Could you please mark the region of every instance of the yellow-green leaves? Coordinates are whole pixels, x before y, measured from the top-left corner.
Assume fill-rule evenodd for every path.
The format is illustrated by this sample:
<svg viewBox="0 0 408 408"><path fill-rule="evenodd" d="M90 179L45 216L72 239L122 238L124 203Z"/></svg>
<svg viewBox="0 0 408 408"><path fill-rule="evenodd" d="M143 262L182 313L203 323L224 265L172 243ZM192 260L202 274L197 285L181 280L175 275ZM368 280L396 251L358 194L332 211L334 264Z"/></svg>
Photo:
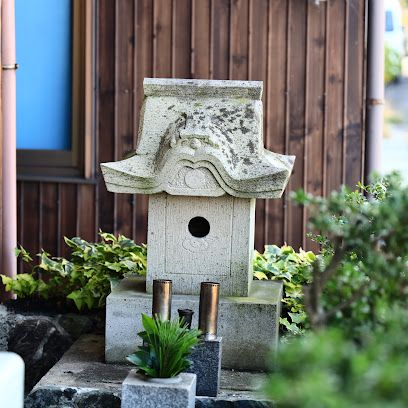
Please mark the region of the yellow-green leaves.
<svg viewBox="0 0 408 408"><path fill-rule="evenodd" d="M275 245L266 245L264 253L255 252L253 264L254 278L260 280L278 280L283 282L284 286L283 309L282 313L283 317L279 321L284 332L294 335L302 333L307 319L306 313L304 311L302 286L310 282L311 276L312 265L317 258L313 252L309 251L305 251L301 249L297 252L290 246L286 245L279 247Z"/></svg>
<svg viewBox="0 0 408 408"><path fill-rule="evenodd" d="M38 287L43 287L44 283L41 279L37 280L30 274L22 273L24 274L18 274L15 279L13 279L4 275L0 275L1 279L6 291L13 291L17 296L22 297L26 297L30 296L36 292L40 288Z"/></svg>
<svg viewBox="0 0 408 408"><path fill-rule="evenodd" d="M101 241L96 243L88 242L78 237L70 238L63 238L72 251L69 259L54 257L44 251L38 254L39 265L32 265L32 274L19 274L15 280L6 277L2 280L6 286L6 290L12 290L20 297L36 296L45 299L52 299L56 300L71 299L79 310L85 307L90 309L104 306L106 297L110 293L111 282L119 281L126 273L145 274L147 250L145 245L136 245L134 241L121 235L116 237L112 234L100 232ZM16 251L16 255L21 257L26 262L32 262L31 255L20 246Z"/></svg>
<svg viewBox="0 0 408 408"><path fill-rule="evenodd" d="M16 257L21 256L24 262L29 262L33 260L30 256L30 255L22 246L18 246L20 247L15 248L15 255Z"/></svg>

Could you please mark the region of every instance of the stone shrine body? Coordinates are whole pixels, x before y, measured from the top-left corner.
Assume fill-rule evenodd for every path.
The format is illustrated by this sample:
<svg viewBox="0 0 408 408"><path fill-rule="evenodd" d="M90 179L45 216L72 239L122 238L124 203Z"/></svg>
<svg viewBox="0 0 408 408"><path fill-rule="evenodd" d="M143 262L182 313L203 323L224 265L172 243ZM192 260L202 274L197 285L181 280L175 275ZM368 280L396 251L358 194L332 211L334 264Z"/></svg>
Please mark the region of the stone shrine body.
<svg viewBox="0 0 408 408"><path fill-rule="evenodd" d="M125 279L107 298L106 358L108 362L122 361L137 345L137 333L140 329L140 313L150 313L152 284L154 279L171 279L173 283L173 310L176 317L177 308L192 308L198 314L198 295L201 281L220 282L219 334L224 338L222 366L240 369L265 369L267 350L277 342L281 291L279 282L252 281L252 257L254 244L255 198L280 198L285 188L293 167L294 157L277 154L263 148L262 82L164 79L144 79L145 100L141 112L138 148L133 156L122 161L100 164L108 190L117 193L134 193L149 194L147 277L145 281L138 279Z"/></svg>

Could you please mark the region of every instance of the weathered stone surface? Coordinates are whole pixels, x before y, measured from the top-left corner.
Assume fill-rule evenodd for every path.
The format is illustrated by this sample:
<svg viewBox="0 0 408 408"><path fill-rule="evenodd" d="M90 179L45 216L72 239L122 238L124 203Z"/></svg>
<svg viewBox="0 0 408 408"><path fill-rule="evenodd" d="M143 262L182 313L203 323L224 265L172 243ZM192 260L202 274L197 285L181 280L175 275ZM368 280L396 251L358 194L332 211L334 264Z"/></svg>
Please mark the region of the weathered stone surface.
<svg viewBox="0 0 408 408"><path fill-rule="evenodd" d="M139 136L139 144L134 156L121 161L100 164L108 190L117 193L136 193L151 194L165 191L170 194L177 195L219 196L225 193L236 197L247 198L276 198L281 196L291 173L295 157L277 154L264 149L262 132L263 124L263 111L261 99L262 89L262 82L155 79L145 78L144 85L146 97L141 112Z"/></svg>
<svg viewBox="0 0 408 408"><path fill-rule="evenodd" d="M198 345L194 349L190 357L192 364L190 368L186 371L197 375L197 379L196 394L200 396L205 396L216 397L220 386L221 370L222 342L222 337L211 340L204 340Z"/></svg>
<svg viewBox="0 0 408 408"><path fill-rule="evenodd" d="M198 312L198 299L190 295L198 295L201 281L220 282L220 334L224 339L223 366L244 369L265 369L268 351L277 341L280 306L280 289L269 282L252 283L252 262L256 198L280 198L292 171L295 157L277 154L264 149L263 132L262 82L161 79L148 79L144 81L145 98L140 115L139 143L133 156L121 161L101 164L102 171L108 190L112 192L152 194L149 211L147 278L147 293L151 293L153 279L171 279L173 283L173 308L190 308ZM106 361L122 361L137 344L136 334L141 328L141 322L135 317L151 311L151 298L145 294L145 289L117 294L112 293L107 302Z"/></svg>
<svg viewBox="0 0 408 408"><path fill-rule="evenodd" d="M164 79L156 78L147 78L144 82L144 91L146 96L160 96L189 97L194 97L208 95L218 98L233 98L231 99L242 98L260 100L262 96L262 87L260 81L244 81L222 80L187 80L171 78Z"/></svg>
<svg viewBox="0 0 408 408"><path fill-rule="evenodd" d="M104 329L105 320L102 316L97 314L91 315L85 315L70 313L55 316L55 319L60 326L62 327L75 339L79 338L82 334L89 333L103 333Z"/></svg>
<svg viewBox="0 0 408 408"><path fill-rule="evenodd" d="M8 350L19 354L23 359L25 363L25 389L27 393L40 379L59 359L68 348L72 345L73 341L71 337L65 330L49 317L39 316L28 316L16 315L14 324L10 328L8 343Z"/></svg>
<svg viewBox="0 0 408 408"><path fill-rule="evenodd" d="M121 401L121 384L128 374L132 367L121 364L104 364L104 337L99 335L85 335L80 338L51 370L43 377L26 398L25 403L25 408L119 408ZM266 375L258 373L221 370L221 388L217 398L207 397L196 397L196 408L266 408L271 406L257 391Z"/></svg>
<svg viewBox="0 0 408 408"><path fill-rule="evenodd" d="M219 305L218 334L223 340L222 367L246 370L266 370L268 366L268 356L271 349L275 349L277 345L282 286L279 282L267 281L254 281L251 288L250 297L220 297ZM126 356L132 353L140 343L137 333L142 331L141 318L141 313L151 314L152 297L144 290L145 280L128 278L123 280L119 286L114 289L107 299L106 332L106 361L111 362L124 362ZM173 295L172 306L172 317L177 318L177 308L188 308L194 311L192 327L198 327L199 297L190 295Z"/></svg>
<svg viewBox="0 0 408 408"><path fill-rule="evenodd" d="M166 382L159 382L155 379L147 380L132 370L128 375L122 384L122 399L121 408L155 408L159 407L174 408L194 408L195 402L196 380L196 374L181 373L176 379L166 379ZM168 381L177 381L178 378L180 382L169 383Z"/></svg>
<svg viewBox="0 0 408 408"><path fill-rule="evenodd" d="M104 328L104 318L98 314L81 315L72 313L61 314L46 313L41 315L39 311L32 312L29 307L21 308L21 302L17 302L17 307L11 302L8 309L0 304L0 350L12 351L20 355L25 363L25 391L28 392L49 369L56 363L78 337L84 333L97 332Z"/></svg>
<svg viewBox="0 0 408 408"><path fill-rule="evenodd" d="M246 400L240 401L235 401L225 400L215 401L211 399L202 398L196 400L195 408L271 408L275 406L272 402L266 401L250 401Z"/></svg>
<svg viewBox="0 0 408 408"><path fill-rule="evenodd" d="M214 281L220 283L220 295L225 296L248 296L249 291L252 280L252 258L254 243L255 199L243 199L227 196L217 198L199 197L177 197L162 193L150 197L149 202L147 285L147 292L152 293L153 279L171 279L173 283L173 294L200 294L200 283L204 281ZM208 222L209 231L207 235L198 237L194 236L189 229L189 222L197 217L201 217Z"/></svg>
<svg viewBox="0 0 408 408"><path fill-rule="evenodd" d="M3 305L0 304L0 351L7 351L8 349L8 343L10 324L9 325L8 313L7 308Z"/></svg>
<svg viewBox="0 0 408 408"><path fill-rule="evenodd" d="M70 388L48 387L43 387L38 389L33 390L26 399L24 406L26 408L99 408L120 408L121 404L121 400L120 397L110 392L98 390L85 390Z"/></svg>

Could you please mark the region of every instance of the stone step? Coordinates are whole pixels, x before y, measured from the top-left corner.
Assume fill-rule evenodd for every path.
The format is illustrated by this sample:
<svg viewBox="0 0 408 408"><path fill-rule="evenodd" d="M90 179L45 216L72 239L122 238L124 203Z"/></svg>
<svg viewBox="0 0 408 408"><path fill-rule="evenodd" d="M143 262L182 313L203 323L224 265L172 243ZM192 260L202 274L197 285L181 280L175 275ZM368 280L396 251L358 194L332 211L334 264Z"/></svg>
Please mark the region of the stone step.
<svg viewBox="0 0 408 408"><path fill-rule="evenodd" d="M24 408L120 408L121 386L131 367L123 364L105 364L104 359L104 337L100 335L84 335L74 343L61 359L36 385L26 398ZM222 370L221 381L221 389L217 398L196 396L196 408L262 408L273 407L271 403L262 398L257 390L265 375L261 373L245 372Z"/></svg>

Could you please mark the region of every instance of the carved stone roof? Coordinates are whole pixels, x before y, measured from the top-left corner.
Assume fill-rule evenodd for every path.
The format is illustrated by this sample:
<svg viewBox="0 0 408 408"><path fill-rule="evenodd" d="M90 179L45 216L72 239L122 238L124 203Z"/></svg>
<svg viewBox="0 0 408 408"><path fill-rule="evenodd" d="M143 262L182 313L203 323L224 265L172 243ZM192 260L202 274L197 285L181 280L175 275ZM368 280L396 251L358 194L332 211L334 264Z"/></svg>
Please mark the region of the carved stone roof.
<svg viewBox="0 0 408 408"><path fill-rule="evenodd" d="M108 190L112 192L153 194L164 191L174 195L201 196L220 196L224 194L245 198L276 198L282 195L291 173L295 157L277 154L267 150L263 147L262 90L262 82L248 81L187 80L175 79L155 79L145 78L144 83L145 99L141 110L138 146L134 155L124 160L100 164Z"/></svg>

